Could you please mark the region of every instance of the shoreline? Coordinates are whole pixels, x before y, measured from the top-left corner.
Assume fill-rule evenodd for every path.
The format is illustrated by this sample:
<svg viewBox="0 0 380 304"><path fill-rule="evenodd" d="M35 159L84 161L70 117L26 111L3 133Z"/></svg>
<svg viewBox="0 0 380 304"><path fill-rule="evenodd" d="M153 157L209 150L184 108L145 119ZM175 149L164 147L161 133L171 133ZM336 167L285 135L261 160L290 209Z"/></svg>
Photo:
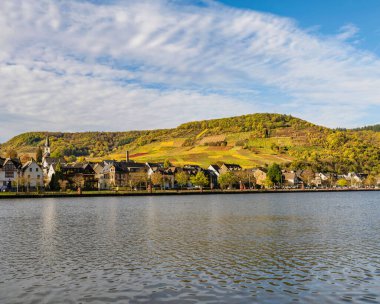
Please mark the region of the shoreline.
<svg viewBox="0 0 380 304"><path fill-rule="evenodd" d="M153 196L198 195L208 195L231 194L269 194L302 193L310 193L343 192L367 192L380 191L380 189L367 189L363 188L356 189L351 188L347 189L283 189L275 190L271 189L267 190L210 190L199 191L193 190L186 190L178 191L168 190L156 191L151 193L146 191L125 192L119 191L90 191L79 194L74 192L68 193L53 192L37 193L0 193L0 199L22 199L31 198L35 199L48 198L67 198L90 197L125 197L129 196L133 197L140 196Z"/></svg>

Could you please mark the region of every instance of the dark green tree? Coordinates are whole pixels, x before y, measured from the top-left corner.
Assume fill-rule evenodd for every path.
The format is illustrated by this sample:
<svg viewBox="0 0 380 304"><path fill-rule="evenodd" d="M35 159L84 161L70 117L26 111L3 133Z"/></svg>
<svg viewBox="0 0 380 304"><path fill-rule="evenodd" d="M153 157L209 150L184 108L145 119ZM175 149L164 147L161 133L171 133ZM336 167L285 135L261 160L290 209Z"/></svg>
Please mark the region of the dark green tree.
<svg viewBox="0 0 380 304"><path fill-rule="evenodd" d="M59 181L64 179L63 174L61 169L61 165L62 164L58 163L55 168L55 172L52 176L49 184L49 188L54 191L56 191L60 190L60 185Z"/></svg>
<svg viewBox="0 0 380 304"><path fill-rule="evenodd" d="M41 148L39 146L36 151L36 157L35 155L37 163L41 163L42 161L43 153Z"/></svg>
<svg viewBox="0 0 380 304"><path fill-rule="evenodd" d="M281 167L276 163L274 163L270 166L269 166L267 174L267 178L273 183L276 184L280 184L282 181L282 176Z"/></svg>

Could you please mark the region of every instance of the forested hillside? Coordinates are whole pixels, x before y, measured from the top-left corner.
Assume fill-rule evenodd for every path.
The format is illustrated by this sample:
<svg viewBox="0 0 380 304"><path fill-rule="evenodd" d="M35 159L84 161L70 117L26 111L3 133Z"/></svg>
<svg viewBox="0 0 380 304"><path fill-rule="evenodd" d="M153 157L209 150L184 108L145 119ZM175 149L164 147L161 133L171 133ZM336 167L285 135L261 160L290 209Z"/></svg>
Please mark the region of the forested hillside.
<svg viewBox="0 0 380 304"><path fill-rule="evenodd" d="M380 124L376 124L376 125L367 126L360 128L353 129L359 131L365 130L369 130L377 132L380 132Z"/></svg>
<svg viewBox="0 0 380 304"><path fill-rule="evenodd" d="M315 170L342 173L351 171L371 173L380 173L380 134L370 130L335 130L315 125L306 121L287 115L273 114L253 114L236 117L190 122L181 125L174 129L122 132L95 132L73 133L32 132L19 135L0 146L1 152L3 156L15 151L21 156L25 155L32 156L40 146L44 144L45 137L49 135L52 152L52 156L63 156L72 161L80 157L95 161L103 159L121 159L125 157L125 151L130 151L131 158L136 161L161 161L168 159L176 165L195 164L206 166L211 163L224 162L237 163L245 167L264 166L275 162L285 164L289 167L295 169L311 167Z"/></svg>

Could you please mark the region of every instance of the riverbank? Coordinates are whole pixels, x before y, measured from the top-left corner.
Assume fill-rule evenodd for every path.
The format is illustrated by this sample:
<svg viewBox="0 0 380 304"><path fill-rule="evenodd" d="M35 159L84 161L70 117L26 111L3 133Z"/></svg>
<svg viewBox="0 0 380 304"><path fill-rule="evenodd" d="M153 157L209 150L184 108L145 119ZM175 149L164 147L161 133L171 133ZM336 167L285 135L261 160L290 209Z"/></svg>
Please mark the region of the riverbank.
<svg viewBox="0 0 380 304"><path fill-rule="evenodd" d="M71 197L96 197L119 196L152 196L187 195L202 195L225 194L236 194L281 193L301 193L340 192L377 191L380 191L380 189L368 189L362 188L358 189L350 188L344 189L283 189L251 190L206 190L202 191L196 190L184 190L178 191L174 190L158 191L151 192L143 191L85 191L80 194L73 192L54 192L32 193L24 193L6 192L0 193L0 199L9 199L32 198L48 198Z"/></svg>

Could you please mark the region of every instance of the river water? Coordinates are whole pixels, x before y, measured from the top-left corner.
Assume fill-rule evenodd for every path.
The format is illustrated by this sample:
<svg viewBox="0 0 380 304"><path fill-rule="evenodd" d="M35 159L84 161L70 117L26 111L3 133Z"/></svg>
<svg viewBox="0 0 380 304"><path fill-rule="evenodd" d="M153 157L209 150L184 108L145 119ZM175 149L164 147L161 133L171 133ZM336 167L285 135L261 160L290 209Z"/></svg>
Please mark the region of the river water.
<svg viewBox="0 0 380 304"><path fill-rule="evenodd" d="M239 303L380 303L380 192L347 192L343 193L300 193L146 197L74 198L30 200L0 200L0 303Z"/></svg>

